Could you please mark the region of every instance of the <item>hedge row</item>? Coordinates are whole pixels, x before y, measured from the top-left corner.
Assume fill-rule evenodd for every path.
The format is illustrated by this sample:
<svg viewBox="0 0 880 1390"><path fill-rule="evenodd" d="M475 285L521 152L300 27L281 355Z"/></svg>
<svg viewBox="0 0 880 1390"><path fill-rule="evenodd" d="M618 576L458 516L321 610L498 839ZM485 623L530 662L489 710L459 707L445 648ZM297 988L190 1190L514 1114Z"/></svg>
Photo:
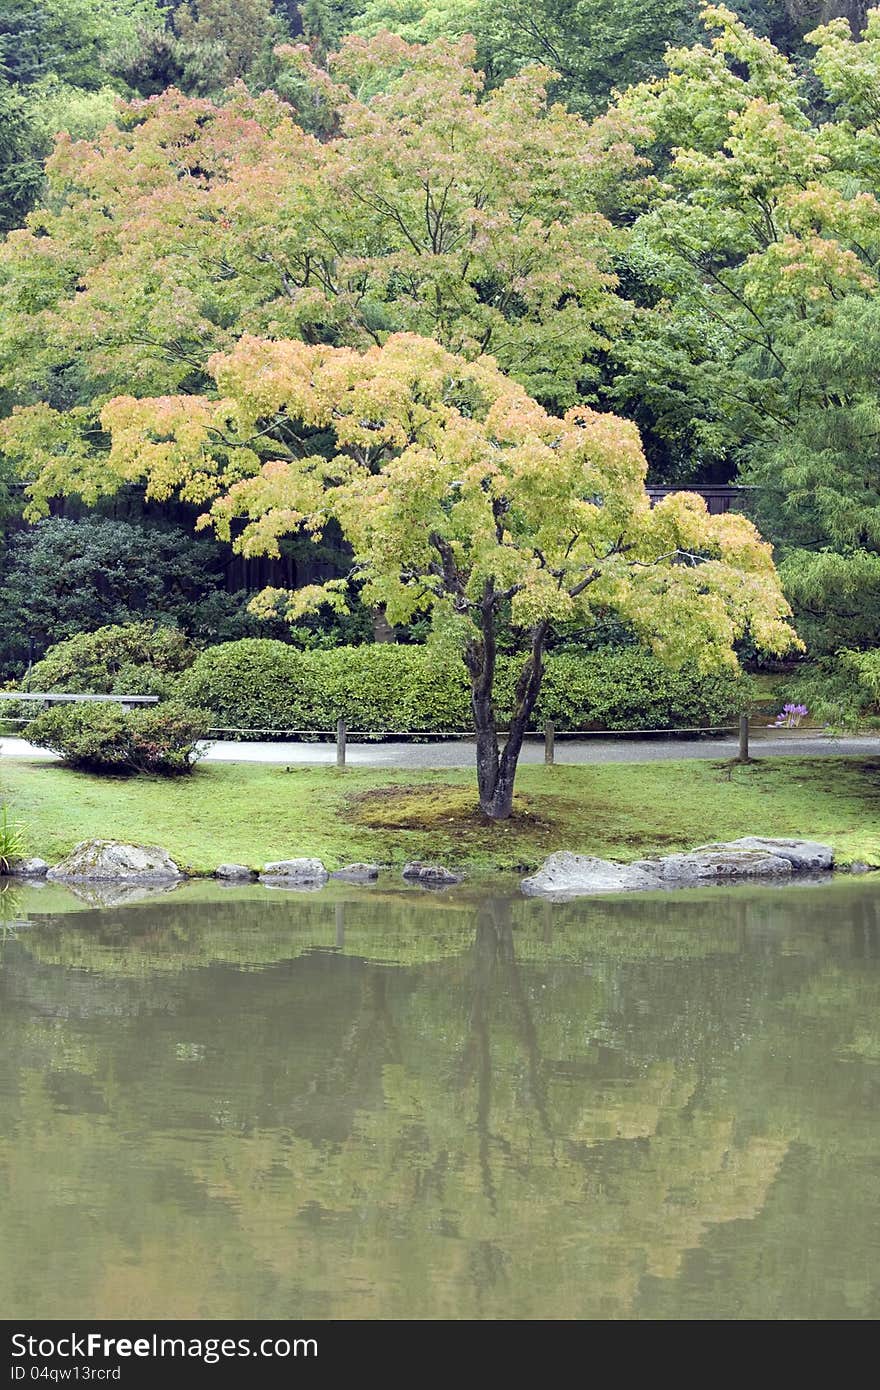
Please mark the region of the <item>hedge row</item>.
<svg viewBox="0 0 880 1390"><path fill-rule="evenodd" d="M320 651L299 651L271 639L248 639L208 648L178 680L176 693L183 701L209 710L217 727L246 730L330 730L342 716L352 730L440 733L466 729L470 726L469 687L464 665L456 655L440 656L430 647L379 644ZM715 726L730 722L745 703L747 681L733 674L698 675L691 669L669 670L645 648L611 648L583 654L550 654L534 723L553 720L559 729L629 729ZM498 678L498 709L502 722L510 711L518 661L502 658Z"/></svg>

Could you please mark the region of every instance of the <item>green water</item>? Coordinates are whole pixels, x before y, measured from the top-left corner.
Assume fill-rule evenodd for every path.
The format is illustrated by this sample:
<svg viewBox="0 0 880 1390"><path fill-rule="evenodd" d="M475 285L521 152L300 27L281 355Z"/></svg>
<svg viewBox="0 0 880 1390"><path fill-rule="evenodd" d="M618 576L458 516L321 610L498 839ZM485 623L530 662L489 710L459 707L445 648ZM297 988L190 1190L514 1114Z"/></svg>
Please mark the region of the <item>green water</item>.
<svg viewBox="0 0 880 1390"><path fill-rule="evenodd" d="M704 1318L877 1318L880 1305L880 887L852 879L821 886L654 895L553 906L467 887L442 896L404 889L335 887L312 895L194 885L140 902L92 908L53 888L0 895L0 1303L5 1317Z"/></svg>

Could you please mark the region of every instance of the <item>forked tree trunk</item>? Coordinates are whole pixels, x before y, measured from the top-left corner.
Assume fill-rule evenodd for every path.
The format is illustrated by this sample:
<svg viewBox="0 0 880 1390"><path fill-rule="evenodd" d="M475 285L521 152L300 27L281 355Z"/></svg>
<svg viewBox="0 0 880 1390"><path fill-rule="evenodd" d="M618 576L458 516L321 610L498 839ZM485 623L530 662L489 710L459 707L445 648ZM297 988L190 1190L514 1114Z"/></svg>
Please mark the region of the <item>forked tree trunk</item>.
<svg viewBox="0 0 880 1390"><path fill-rule="evenodd" d="M538 622L532 630L530 651L518 679L512 718L504 748L499 747L493 692L496 664L496 652L493 613L486 611L482 638L473 640L467 648L465 659L471 678L471 702L476 738L477 774L480 809L492 819L507 819L512 812L515 777L524 736L538 696L544 669L543 658L547 624Z"/></svg>

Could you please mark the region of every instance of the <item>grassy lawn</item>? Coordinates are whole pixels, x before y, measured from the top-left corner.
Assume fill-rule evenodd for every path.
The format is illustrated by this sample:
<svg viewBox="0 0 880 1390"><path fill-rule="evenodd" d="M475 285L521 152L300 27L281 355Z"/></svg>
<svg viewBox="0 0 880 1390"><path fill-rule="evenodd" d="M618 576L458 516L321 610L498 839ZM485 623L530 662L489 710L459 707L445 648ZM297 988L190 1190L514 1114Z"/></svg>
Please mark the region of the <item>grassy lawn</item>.
<svg viewBox="0 0 880 1390"><path fill-rule="evenodd" d="M54 863L80 839L96 836L160 844L192 872L208 872L223 861L245 862L256 868L272 858L316 855L331 869L356 859L398 865L408 858L425 858L477 869L528 869L561 848L624 860L746 834L811 836L832 843L842 864L858 860L880 865L880 762L864 759L769 759L744 767L707 761L520 769L517 813L508 823L490 824L474 811L473 775L468 772L409 772L221 764L201 765L188 779L96 778L47 763L5 758L0 763L0 798L26 830L29 850Z"/></svg>

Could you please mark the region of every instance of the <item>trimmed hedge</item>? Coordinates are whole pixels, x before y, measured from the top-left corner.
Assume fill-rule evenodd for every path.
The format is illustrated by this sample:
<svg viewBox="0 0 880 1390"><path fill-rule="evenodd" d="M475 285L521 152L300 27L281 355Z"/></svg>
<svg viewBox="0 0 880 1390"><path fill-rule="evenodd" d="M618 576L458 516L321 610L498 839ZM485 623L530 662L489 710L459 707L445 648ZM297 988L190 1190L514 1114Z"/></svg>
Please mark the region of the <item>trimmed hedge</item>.
<svg viewBox="0 0 880 1390"><path fill-rule="evenodd" d="M470 729L469 682L462 661L453 653L439 655L432 647L379 644L322 651L300 651L273 640L247 639L207 649L178 680L177 694L185 701L209 710L215 727L239 730L331 730L342 716L352 730L439 733ZM626 647L583 653L562 652L550 654L534 723L552 719L559 729L632 729L716 726L731 722L748 699L748 680L727 672L699 676L689 669L670 670L643 647ZM509 715L519 661L505 657L499 662L498 706L501 722Z"/></svg>
<svg viewBox="0 0 880 1390"><path fill-rule="evenodd" d="M750 700L750 682L746 676L725 671L702 675L691 668L670 669L647 649L633 646L578 654L562 652L551 654L547 662L537 712L540 720L551 719L561 729L639 730L716 727L733 722Z"/></svg>
<svg viewBox="0 0 880 1390"><path fill-rule="evenodd" d="M424 730L432 732L467 728L469 719L469 686L462 662L454 656L439 662L426 647L386 644L303 651L269 639L247 639L206 649L182 677L178 686L181 697L211 711L218 726L235 728L330 730L342 716L352 729L378 731Z"/></svg>

